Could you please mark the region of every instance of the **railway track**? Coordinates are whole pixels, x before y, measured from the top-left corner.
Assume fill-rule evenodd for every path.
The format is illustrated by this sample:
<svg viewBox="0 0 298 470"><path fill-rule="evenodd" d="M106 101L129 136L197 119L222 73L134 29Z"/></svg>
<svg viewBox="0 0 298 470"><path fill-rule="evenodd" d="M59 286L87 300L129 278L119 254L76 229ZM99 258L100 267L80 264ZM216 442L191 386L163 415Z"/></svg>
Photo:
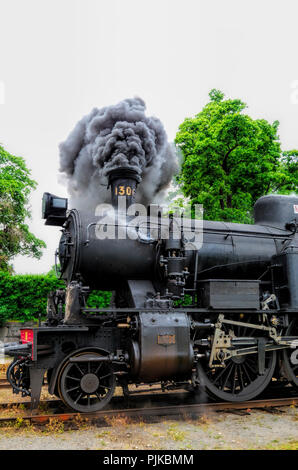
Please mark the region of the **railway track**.
<svg viewBox="0 0 298 470"><path fill-rule="evenodd" d="M3 389L13 388L11 386L11 385L6 378L0 378L0 390ZM46 381L44 384L45 385L47 385Z"/></svg>
<svg viewBox="0 0 298 470"><path fill-rule="evenodd" d="M226 411L232 413L242 412L242 414L249 414L248 410L259 409L272 412L277 408L285 406L298 406L298 399L297 392L291 386L285 393L285 389L275 385L267 397L267 395L258 400L237 403L225 402L211 402L199 397L198 402L194 402L193 396L182 390L178 392L147 394L155 390L135 390L131 400L127 400L122 396L116 396L113 398L109 408L102 411L90 413L79 413L65 410L64 404L59 399L42 400L38 410L30 411L30 400L24 401L0 403L0 409L19 407L22 405L22 410L28 412L21 415L0 417L0 426L21 420L26 423L45 424L53 419L65 422L70 422L77 418L87 418L91 421L95 421L97 425L107 425L107 421L114 417L125 417L138 419L142 418L147 419L170 416L181 417L187 416L194 417L210 412ZM1 374L0 379L0 389L7 389L11 387L5 376ZM281 393L287 396L273 397ZM39 411L47 408L47 413Z"/></svg>
<svg viewBox="0 0 298 470"><path fill-rule="evenodd" d="M0 390L2 389L6 389L11 388L11 386L7 380L8 379L0 378Z"/></svg>
<svg viewBox="0 0 298 470"><path fill-rule="evenodd" d="M236 403L226 402L185 403L166 405L162 405L155 404L145 407L125 408L122 406L115 407L101 411L89 413L85 413L67 412L59 410L60 400L52 400L40 402L42 407L45 405L53 407L58 406L58 408L45 414L37 414L35 410L29 414L19 415L11 417L0 417L0 425L3 425L16 422L20 422L36 424L45 424L54 419L64 422L68 422L78 418L87 418L88 420L96 422L97 425L107 425L110 418L116 418L125 417L138 419L143 418L151 420L158 417L193 417L212 412L225 411L233 413L242 411L242 414L248 414L253 409L261 409L265 411L274 412L274 408L298 405L298 396L290 396L292 397L274 398L266 398L262 399ZM16 405L20 405L20 403L7 403L0 405L2 407ZM29 402L20 402L23 404L30 406ZM124 399L117 401L123 405ZM114 405L118 404L114 402Z"/></svg>
<svg viewBox="0 0 298 470"><path fill-rule="evenodd" d="M0 379L0 390L3 389L11 389L12 387L10 383L5 379ZM48 384L43 384L46 385Z"/></svg>

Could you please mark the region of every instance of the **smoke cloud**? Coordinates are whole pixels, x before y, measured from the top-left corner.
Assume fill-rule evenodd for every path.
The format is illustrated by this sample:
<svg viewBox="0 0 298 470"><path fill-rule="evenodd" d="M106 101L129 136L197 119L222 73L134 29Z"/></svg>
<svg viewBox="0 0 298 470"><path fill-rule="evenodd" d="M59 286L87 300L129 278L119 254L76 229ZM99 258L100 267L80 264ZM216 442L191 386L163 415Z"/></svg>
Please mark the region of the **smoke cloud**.
<svg viewBox="0 0 298 470"><path fill-rule="evenodd" d="M162 197L174 174L178 169L176 152L173 145L169 144L164 128L160 120L155 117L147 117L145 113L146 107L144 102L140 97L131 99L126 99L115 105L99 109L95 108L78 122L73 130L65 141L59 145L60 155L60 170L66 178L72 206L77 208L93 210L99 203L110 202L110 192L107 188L108 182L107 175L109 171L115 168L128 167L136 170L142 179L137 189L136 202L146 205L152 202L158 202Z"/></svg>

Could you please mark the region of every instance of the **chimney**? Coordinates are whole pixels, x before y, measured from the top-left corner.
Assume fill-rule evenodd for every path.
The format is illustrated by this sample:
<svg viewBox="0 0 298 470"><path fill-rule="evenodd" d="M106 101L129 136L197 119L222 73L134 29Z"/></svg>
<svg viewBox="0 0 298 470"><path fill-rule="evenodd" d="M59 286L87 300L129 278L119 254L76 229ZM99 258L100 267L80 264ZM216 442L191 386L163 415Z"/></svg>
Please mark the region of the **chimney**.
<svg viewBox="0 0 298 470"><path fill-rule="evenodd" d="M136 189L138 184L141 180L141 178L136 170L128 167L123 167L111 170L108 174L108 180L109 184L108 187L111 187L111 198L113 207L117 210L120 197L126 197L126 209L130 206L135 203L135 199Z"/></svg>

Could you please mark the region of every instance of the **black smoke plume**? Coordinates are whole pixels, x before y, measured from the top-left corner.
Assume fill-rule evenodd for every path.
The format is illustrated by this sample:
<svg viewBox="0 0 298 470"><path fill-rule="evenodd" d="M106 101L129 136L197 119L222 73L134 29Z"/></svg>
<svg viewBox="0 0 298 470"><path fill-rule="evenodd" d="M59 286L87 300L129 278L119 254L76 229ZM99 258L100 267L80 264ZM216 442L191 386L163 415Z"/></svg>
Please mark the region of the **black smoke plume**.
<svg viewBox="0 0 298 470"><path fill-rule="evenodd" d="M145 112L146 107L143 100L139 98L126 99L115 105L100 109L95 108L80 120L68 137L59 147L60 153L60 171L66 176L68 188L71 198L71 206L93 210L97 204L110 201L110 193L107 189L107 175L110 170L115 168L128 167L135 169L138 173L142 180L138 187L136 201L145 205L160 200L173 175L177 170L177 160L174 148L168 141L164 128L160 120L155 117L146 117Z"/></svg>

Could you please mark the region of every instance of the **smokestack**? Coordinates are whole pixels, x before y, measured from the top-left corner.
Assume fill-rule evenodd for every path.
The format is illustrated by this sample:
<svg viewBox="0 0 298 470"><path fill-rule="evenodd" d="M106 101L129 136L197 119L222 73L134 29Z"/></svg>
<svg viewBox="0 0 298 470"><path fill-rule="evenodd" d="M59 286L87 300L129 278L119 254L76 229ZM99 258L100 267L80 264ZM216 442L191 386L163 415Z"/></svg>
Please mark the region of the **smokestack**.
<svg viewBox="0 0 298 470"><path fill-rule="evenodd" d="M119 199L125 197L126 201L126 211L129 206L135 203L135 198L137 185L141 182L141 177L135 169L127 167L119 167L109 171L107 175L109 183L108 188L111 187L111 201L114 208L118 209Z"/></svg>

